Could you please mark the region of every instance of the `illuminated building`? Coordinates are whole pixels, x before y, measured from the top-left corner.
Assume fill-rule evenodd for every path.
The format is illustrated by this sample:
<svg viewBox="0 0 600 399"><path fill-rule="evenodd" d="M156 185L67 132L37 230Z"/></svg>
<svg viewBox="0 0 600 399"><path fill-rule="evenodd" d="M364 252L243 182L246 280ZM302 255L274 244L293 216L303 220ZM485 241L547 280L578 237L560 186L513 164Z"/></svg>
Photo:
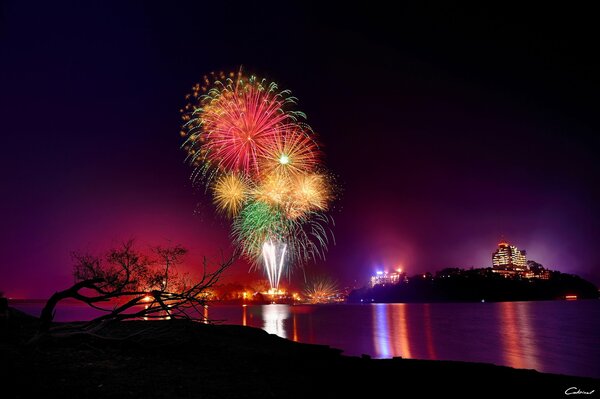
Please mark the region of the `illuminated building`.
<svg viewBox="0 0 600 399"><path fill-rule="evenodd" d="M535 272L531 270L529 270L523 274L523 277L528 278L534 278L539 279L546 280L550 279L551 275L550 270L545 269L539 272Z"/></svg>
<svg viewBox="0 0 600 399"><path fill-rule="evenodd" d="M503 239L498 245L497 250L492 255L493 271L506 277L519 275L525 277L529 270L527 264L526 251L520 250L514 245L510 245Z"/></svg>
<svg viewBox="0 0 600 399"><path fill-rule="evenodd" d="M546 280L550 279L551 275L551 272L540 264L532 260L527 261L528 271L525 277L530 278L534 278Z"/></svg>
<svg viewBox="0 0 600 399"><path fill-rule="evenodd" d="M396 284L400 283L403 278L402 270L399 270L391 273L381 271L377 271L375 275L371 276L370 281L370 286L371 288L377 285Z"/></svg>

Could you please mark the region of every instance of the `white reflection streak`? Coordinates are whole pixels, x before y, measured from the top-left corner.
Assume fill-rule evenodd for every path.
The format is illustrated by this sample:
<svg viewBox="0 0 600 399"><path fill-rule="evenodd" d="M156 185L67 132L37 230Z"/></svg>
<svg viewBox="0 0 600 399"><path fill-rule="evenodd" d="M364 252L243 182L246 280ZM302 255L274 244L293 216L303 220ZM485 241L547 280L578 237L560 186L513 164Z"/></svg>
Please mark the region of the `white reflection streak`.
<svg viewBox="0 0 600 399"><path fill-rule="evenodd" d="M284 328L284 320L289 319L289 312L288 305L278 304L271 304L262 306L263 314L263 320L264 324L263 329L270 334L274 334L279 336L283 338L288 338Z"/></svg>

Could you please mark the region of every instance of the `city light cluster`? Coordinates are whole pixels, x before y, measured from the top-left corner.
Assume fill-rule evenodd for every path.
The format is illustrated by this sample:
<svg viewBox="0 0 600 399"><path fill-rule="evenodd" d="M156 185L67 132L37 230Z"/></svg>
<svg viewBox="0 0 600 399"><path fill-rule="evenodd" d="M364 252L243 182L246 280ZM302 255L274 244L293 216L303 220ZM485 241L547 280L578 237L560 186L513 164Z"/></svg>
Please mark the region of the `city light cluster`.
<svg viewBox="0 0 600 399"><path fill-rule="evenodd" d="M406 279L406 275L401 268L399 268L392 272L382 271L377 271L375 275L371 276L369 284L371 288L377 285L398 284Z"/></svg>

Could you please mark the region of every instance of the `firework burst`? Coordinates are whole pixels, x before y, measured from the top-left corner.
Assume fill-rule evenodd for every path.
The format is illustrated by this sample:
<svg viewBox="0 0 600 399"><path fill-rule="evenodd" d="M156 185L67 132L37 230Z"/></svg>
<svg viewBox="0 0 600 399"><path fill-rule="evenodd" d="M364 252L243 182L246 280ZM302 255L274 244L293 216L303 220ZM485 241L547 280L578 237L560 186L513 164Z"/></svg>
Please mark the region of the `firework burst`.
<svg viewBox="0 0 600 399"><path fill-rule="evenodd" d="M213 188L213 200L218 210L232 218L238 215L248 197L250 190L248 181L238 174L232 173L228 173L218 177Z"/></svg>
<svg viewBox="0 0 600 399"><path fill-rule="evenodd" d="M292 196L292 200L288 206L288 213L292 218L301 217L309 212L316 211L326 211L331 197L330 186L325 175L319 174L302 174L295 177L293 183Z"/></svg>
<svg viewBox="0 0 600 399"><path fill-rule="evenodd" d="M262 201L270 204L275 207L285 208L285 204L289 201L293 189L291 179L287 176L279 174L271 174L265 176L261 181L255 192L257 198Z"/></svg>
<svg viewBox="0 0 600 399"><path fill-rule="evenodd" d="M289 90L280 90L277 84L254 76L245 76L241 71L237 73L212 73L204 78L203 84L197 84L186 98L189 102L182 110L183 127L181 134L185 139L183 147L187 154L186 160L194 167L191 180L204 183L213 193L213 200L217 210L232 219L232 237L241 254L257 266L262 264L273 289L277 287L286 264L294 261L300 264L323 256L329 242L331 219L325 214L333 197L331 183L323 169L321 153L313 130L304 122L305 114L293 109L297 102Z"/></svg>
<svg viewBox="0 0 600 399"><path fill-rule="evenodd" d="M265 177L255 191L256 198L275 207L280 208L291 219L299 219L304 218L312 212L322 212L327 210L328 204L332 196L330 190L330 186L327 179L323 174L311 173L298 174L294 176L290 176L283 174L273 173Z"/></svg>
<svg viewBox="0 0 600 399"><path fill-rule="evenodd" d="M245 256L254 261L258 260L262 252L263 244L268 241L281 241L284 237L289 236L290 224L283 214L276 208L262 201L252 201L242 209L238 217L234 218L232 233L233 237L241 251Z"/></svg>
<svg viewBox="0 0 600 399"><path fill-rule="evenodd" d="M329 277L317 277L308 280L305 286L304 294L310 303L326 303L334 301L340 292L337 283Z"/></svg>
<svg viewBox="0 0 600 399"><path fill-rule="evenodd" d="M320 153L317 145L312 135L301 129L297 128L285 132L276 138L270 143L261 159L260 163L262 172L267 175L271 175L276 174L286 176L294 176L313 171L319 163Z"/></svg>
<svg viewBox="0 0 600 399"><path fill-rule="evenodd" d="M190 161L202 170L213 167L221 171L231 171L256 176L260 173L259 160L267 155L270 149L276 146L276 142L287 130L294 130L299 119L304 118L304 113L287 109L297 102L288 90L280 91L276 83L258 79L253 76L247 78L240 74L233 78L222 74L212 80L205 79L206 86L198 86L189 98L195 99L195 103L189 103L183 111L184 127L183 134L187 137L186 144ZM206 176L205 172L195 174ZM201 90L206 93L200 95Z"/></svg>

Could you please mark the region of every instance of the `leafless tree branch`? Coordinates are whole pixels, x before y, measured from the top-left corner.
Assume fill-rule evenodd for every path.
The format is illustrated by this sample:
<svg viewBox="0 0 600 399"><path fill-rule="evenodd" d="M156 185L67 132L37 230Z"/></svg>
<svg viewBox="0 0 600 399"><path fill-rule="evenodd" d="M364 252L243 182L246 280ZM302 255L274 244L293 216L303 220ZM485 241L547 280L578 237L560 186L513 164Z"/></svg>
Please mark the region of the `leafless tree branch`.
<svg viewBox="0 0 600 399"><path fill-rule="evenodd" d="M183 262L188 250L178 245L171 247L154 247L151 252L152 256L147 256L136 249L134 240L127 240L118 247L101 256L76 252L72 254L75 263L73 269L74 285L68 289L54 293L47 302L41 314L40 334L44 334L72 327L60 326L54 330L52 326L56 307L60 301L69 298L75 299L105 313L83 325L76 325L80 332L95 333L107 322L129 319L173 319L182 318L205 322L203 311L206 304L209 291L217 282L222 273L235 261L233 256L227 258L222 255L221 260L214 265L210 264L207 258L203 257L200 276L194 280L187 274L180 274L177 269ZM111 304L112 308L98 304Z"/></svg>

